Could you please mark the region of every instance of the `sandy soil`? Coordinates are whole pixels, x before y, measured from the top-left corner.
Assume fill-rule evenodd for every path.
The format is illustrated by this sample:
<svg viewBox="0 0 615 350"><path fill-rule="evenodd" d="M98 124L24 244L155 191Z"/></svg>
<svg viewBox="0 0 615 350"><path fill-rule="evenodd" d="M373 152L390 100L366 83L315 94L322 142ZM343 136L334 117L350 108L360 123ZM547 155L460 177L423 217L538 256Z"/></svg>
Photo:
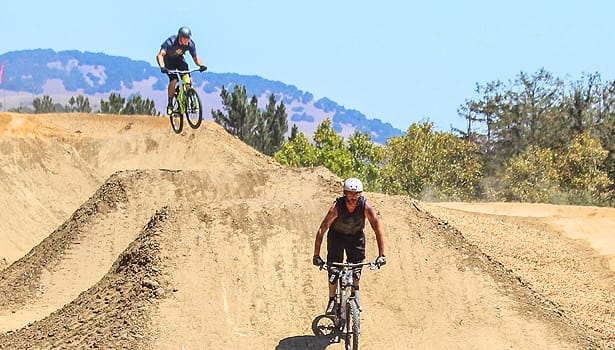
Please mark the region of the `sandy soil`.
<svg viewBox="0 0 615 350"><path fill-rule="evenodd" d="M326 274L310 265L314 233L327 208L340 191L341 180L323 168L286 169L232 137L214 123L204 122L201 127L175 136L165 118L68 114L54 115L0 114L0 261L0 349L294 349L341 349L343 345L313 336L311 321L323 312L326 301ZM381 216L386 236L388 264L379 270L363 273L361 349L615 349L615 275L608 265L613 263L613 209L514 204L424 203L405 197L365 193ZM368 229L368 256L376 256L373 232Z"/></svg>

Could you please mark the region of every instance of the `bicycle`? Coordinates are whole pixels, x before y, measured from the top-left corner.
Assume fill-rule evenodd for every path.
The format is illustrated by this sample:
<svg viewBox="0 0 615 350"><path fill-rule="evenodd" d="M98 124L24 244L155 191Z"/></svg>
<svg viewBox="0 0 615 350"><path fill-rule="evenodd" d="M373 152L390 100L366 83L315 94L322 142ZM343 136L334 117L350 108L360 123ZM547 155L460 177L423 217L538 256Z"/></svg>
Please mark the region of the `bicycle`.
<svg viewBox="0 0 615 350"><path fill-rule="evenodd" d="M339 342L341 337L344 341L346 350L359 350L360 316L361 309L358 301L355 296L354 275L357 272L364 266L368 266L371 271L381 266L374 261L370 262L354 263L329 263L320 267L322 269L330 272L330 278L336 279L335 307L335 311L333 315L321 315L315 318L312 324L312 330L316 336L330 337L332 342Z"/></svg>
<svg viewBox="0 0 615 350"><path fill-rule="evenodd" d="M201 100L196 90L193 88L190 73L192 73L201 70L199 68L185 71L183 70L169 70L168 74L180 74L181 81L175 90L172 114L169 115L171 125L174 132L180 134L183 128L183 121L184 115L191 128L195 129L199 127L203 119L202 114L202 107Z"/></svg>

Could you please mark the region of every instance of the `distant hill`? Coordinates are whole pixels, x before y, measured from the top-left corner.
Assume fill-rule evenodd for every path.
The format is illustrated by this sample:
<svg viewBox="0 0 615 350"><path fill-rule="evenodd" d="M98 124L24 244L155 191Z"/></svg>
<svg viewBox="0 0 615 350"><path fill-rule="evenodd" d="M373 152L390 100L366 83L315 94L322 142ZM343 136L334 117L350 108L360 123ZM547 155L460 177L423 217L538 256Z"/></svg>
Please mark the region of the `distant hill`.
<svg viewBox="0 0 615 350"><path fill-rule="evenodd" d="M102 53L83 52L75 50L57 52L49 48L8 52L0 55L0 63L6 62L1 87L2 92L0 98L4 110L22 105L31 105L33 98L48 95L57 103L66 104L69 98L80 94L88 97L94 109L99 109L101 99L107 100L111 92L119 93L123 97L138 95L153 100L158 110L163 111L166 104L166 89L167 79L156 67L144 61L137 61L124 57L112 56ZM294 123L307 135L311 137L317 126L326 118L330 118L336 131L345 138L356 130L368 132L373 141L384 144L389 137L403 135L402 131L378 119L369 119L359 111L346 108L327 98L315 100L312 94L301 90L294 86L252 75L207 72L203 74L193 73L193 83L200 90L204 103L214 109L222 109L220 94L222 86L231 89L235 84L245 86L249 96L256 95L259 100L259 107L264 108L271 93L275 94L278 101L284 100L289 118L289 129ZM207 112L207 118L211 119L211 115Z"/></svg>

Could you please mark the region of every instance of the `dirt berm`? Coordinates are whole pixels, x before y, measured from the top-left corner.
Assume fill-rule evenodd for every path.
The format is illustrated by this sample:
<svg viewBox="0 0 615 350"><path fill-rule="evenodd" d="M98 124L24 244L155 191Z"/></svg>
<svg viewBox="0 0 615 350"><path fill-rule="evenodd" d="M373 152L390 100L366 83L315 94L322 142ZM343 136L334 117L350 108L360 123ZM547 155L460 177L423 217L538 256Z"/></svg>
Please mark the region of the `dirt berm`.
<svg viewBox="0 0 615 350"><path fill-rule="evenodd" d="M328 207L340 192L341 180L324 168L286 169L237 140L215 124L207 121L197 130L189 129L179 136L172 132L166 118L69 114L29 115L0 113L0 280L0 349L267 349L271 350L338 349L343 347L312 335L311 321L323 312L326 302L326 274L311 265L314 234ZM362 282L361 349L604 349L615 348L615 279L606 259L584 243L570 239L541 221L474 213L461 215L459 211L399 196L364 193L377 210L385 231L388 264L379 270L364 272ZM374 234L368 227L368 257L376 257ZM564 249L568 266L558 259ZM563 268L584 273L560 273ZM575 297L566 298L574 286Z"/></svg>

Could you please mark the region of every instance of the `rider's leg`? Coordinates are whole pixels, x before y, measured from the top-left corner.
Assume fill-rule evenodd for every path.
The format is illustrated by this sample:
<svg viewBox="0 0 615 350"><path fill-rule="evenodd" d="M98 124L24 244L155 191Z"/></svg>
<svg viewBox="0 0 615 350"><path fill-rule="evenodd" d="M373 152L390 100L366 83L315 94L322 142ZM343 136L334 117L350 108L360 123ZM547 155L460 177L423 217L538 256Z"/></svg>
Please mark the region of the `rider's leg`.
<svg viewBox="0 0 615 350"><path fill-rule="evenodd" d="M362 233L357 235L357 236L347 250L348 261L351 263L362 263L365 259L365 237L364 233ZM361 274L362 269L358 268L353 270L353 275L354 295L360 310L361 310L360 295L359 290Z"/></svg>
<svg viewBox="0 0 615 350"><path fill-rule="evenodd" d="M178 82L177 78L173 78L175 79L170 79L169 82L167 92L168 100L169 104L172 104L172 102L174 95L176 86Z"/></svg>
<svg viewBox="0 0 615 350"><path fill-rule="evenodd" d="M344 246L343 238L345 238L338 233L334 232L330 230L327 235L327 263L338 262L343 262ZM337 281L335 278L335 276L329 273L328 276L328 290L329 300L327 306L326 313L330 314L334 313L335 307L335 296L337 285Z"/></svg>
<svg viewBox="0 0 615 350"><path fill-rule="evenodd" d="M178 74L168 74L169 81L167 91L168 102L167 107L167 113L170 114L172 113L173 108L172 108L175 91L178 81ZM187 70L188 67L184 60L182 56L177 56L171 57L167 55L164 57L165 67L171 70Z"/></svg>
<svg viewBox="0 0 615 350"><path fill-rule="evenodd" d="M329 297L325 313L330 315L335 314L336 301L335 298L336 287L336 283L330 283L330 278L328 282L329 286Z"/></svg>
<svg viewBox="0 0 615 350"><path fill-rule="evenodd" d="M336 287L336 283L328 283L329 287L329 297L331 298L335 297Z"/></svg>
<svg viewBox="0 0 615 350"><path fill-rule="evenodd" d="M170 115L173 113L173 101L175 89L176 85L178 81L177 78L171 79L170 77L167 92L168 101L167 106L167 114Z"/></svg>
<svg viewBox="0 0 615 350"><path fill-rule="evenodd" d="M343 262L345 246L345 242L344 241L345 237L340 234L336 232L329 231L327 235L327 263L339 262L339 263ZM328 285L329 283L329 296L330 298L335 296L337 281L333 279L331 274L329 274Z"/></svg>

